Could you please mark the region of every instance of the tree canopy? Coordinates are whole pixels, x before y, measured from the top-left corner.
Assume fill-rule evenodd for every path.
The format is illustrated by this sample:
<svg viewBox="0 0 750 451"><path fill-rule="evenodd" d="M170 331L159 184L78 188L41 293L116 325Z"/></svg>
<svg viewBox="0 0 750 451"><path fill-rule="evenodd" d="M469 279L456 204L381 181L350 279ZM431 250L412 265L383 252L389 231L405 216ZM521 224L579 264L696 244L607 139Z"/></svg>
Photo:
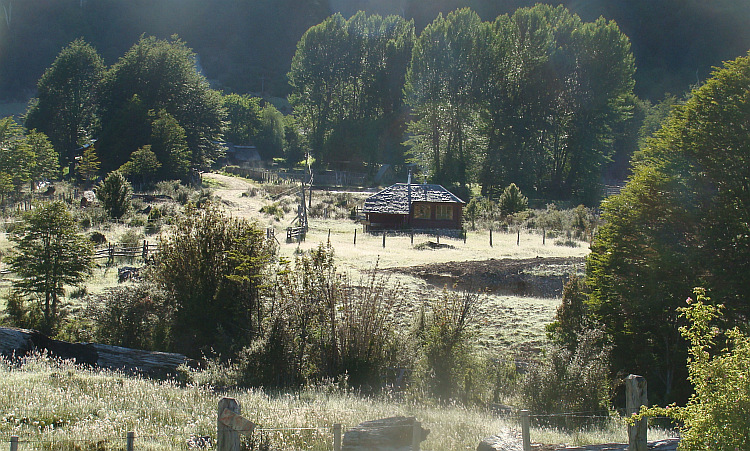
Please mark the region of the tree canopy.
<svg viewBox="0 0 750 451"><path fill-rule="evenodd" d="M666 124L635 157L633 175L621 193L604 203L604 221L587 262L587 282L591 291L589 303L594 317L602 324L615 346L615 370L644 374L662 401L685 398L684 385L676 383L685 379L686 346L679 334L678 308L697 286L705 286L717 298L726 304L729 321L745 320L750 312L746 300L750 295L747 279L750 269L750 144L747 131L750 115L750 55L725 64L681 106L677 106Z"/></svg>
<svg viewBox="0 0 750 451"><path fill-rule="evenodd" d="M93 47L81 39L77 39L62 50L52 64L44 73L37 85L37 99L33 102L27 114L25 126L29 129L36 129L46 134L64 163L70 163L74 155L73 151L89 142L94 135L97 118L97 103L96 92L105 69L102 59Z"/></svg>
<svg viewBox="0 0 750 451"><path fill-rule="evenodd" d="M142 37L139 41L106 72L100 87L100 116L102 129L97 148L105 171L117 169L129 159L131 153L146 144L157 144L151 141L154 128L159 129L158 120L169 121L172 129L176 128L175 124L183 129L184 142L189 150L190 165L194 168L205 168L220 155L219 139L221 135L223 116L222 99L219 93L210 89L207 81L196 69L195 54L180 39L161 40L154 37ZM161 149L170 154L165 156L158 148L154 150L158 157L182 160L175 153L184 154L183 143L177 142L175 147ZM181 163L160 160L165 170L182 171Z"/></svg>

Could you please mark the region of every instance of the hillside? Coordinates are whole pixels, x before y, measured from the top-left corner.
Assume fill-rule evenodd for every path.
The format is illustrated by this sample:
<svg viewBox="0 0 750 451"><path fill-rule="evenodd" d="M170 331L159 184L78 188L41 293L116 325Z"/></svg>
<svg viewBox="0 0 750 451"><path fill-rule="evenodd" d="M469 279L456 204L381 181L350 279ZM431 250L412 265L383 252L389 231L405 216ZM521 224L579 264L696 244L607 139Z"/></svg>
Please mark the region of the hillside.
<svg viewBox="0 0 750 451"><path fill-rule="evenodd" d="M1 0L0 5L0 94L0 101L25 100L34 95L36 82L63 46L80 36L93 44L108 64L112 64L143 34L164 37L177 33L199 56L199 64L205 74L217 87L240 93L249 92L281 97L288 93L286 77L297 43L304 31L337 11L348 17L361 9L369 13L398 14L414 20L418 31L440 14L468 5L484 19L489 22L497 16L538 2L527 0L496 1L484 0L444 0L432 2L401 0L342 1L338 0L292 0L245 2L226 0L203 2L195 0L93 0ZM746 26L750 11L750 1L719 0L710 2L675 0L591 0L583 1L544 1L564 5L587 21L603 16L614 20L631 39L638 69L636 92L642 99L659 100L665 92L682 93L692 85L707 78L712 67L746 53L750 46L750 29Z"/></svg>

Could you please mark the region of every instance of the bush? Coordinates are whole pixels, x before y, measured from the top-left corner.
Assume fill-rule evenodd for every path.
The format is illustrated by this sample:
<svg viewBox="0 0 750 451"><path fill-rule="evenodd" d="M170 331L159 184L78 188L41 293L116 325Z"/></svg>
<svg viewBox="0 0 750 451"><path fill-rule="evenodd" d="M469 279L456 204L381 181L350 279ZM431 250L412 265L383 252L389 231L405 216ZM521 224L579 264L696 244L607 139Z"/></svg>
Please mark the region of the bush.
<svg viewBox="0 0 750 451"><path fill-rule="evenodd" d="M173 312L165 293L152 284L142 283L134 286L111 288L103 295L90 301L91 316L95 319L95 329L94 336L101 343L140 349L153 350L163 350L168 349L170 340L170 328Z"/></svg>
<svg viewBox="0 0 750 451"><path fill-rule="evenodd" d="M723 305L711 305L704 289L695 288L696 300L687 299L688 306L679 309L683 318L687 319L689 324L680 328L681 335L690 343L688 365L689 379L696 390L685 407L670 406L666 408L643 409L639 417L666 415L684 423L681 433L680 450L693 451L704 450L727 451L750 449L750 417L746 414L750 403L750 337L736 328L720 333L715 324L722 319Z"/></svg>
<svg viewBox="0 0 750 451"><path fill-rule="evenodd" d="M130 184L120 172L115 171L110 173L95 189L97 197L111 218L119 219L126 214L130 207L132 192L132 188Z"/></svg>
<svg viewBox="0 0 750 451"><path fill-rule="evenodd" d="M498 203L501 215L507 216L524 211L528 209L528 199L524 196L522 194L519 188L512 182L503 192L500 197Z"/></svg>
<svg viewBox="0 0 750 451"><path fill-rule="evenodd" d="M525 408L538 415L545 415L572 412L585 412L590 415L607 415L609 410L610 391L611 383L609 379L609 358L610 348L603 344L603 334L597 330L590 330L581 334L577 339L577 345L574 350L555 345L551 346L542 360L527 373L521 385L521 396ZM564 417L539 417L537 422L546 426L577 428L591 419Z"/></svg>
<svg viewBox="0 0 750 451"><path fill-rule="evenodd" d="M439 299L433 302L429 312L421 311L413 333L421 357L417 372L418 382L427 394L442 401L456 400L466 404L475 400L477 391L483 378L478 360L473 348L471 326L476 318L476 310L479 299L478 294L453 292L445 290Z"/></svg>

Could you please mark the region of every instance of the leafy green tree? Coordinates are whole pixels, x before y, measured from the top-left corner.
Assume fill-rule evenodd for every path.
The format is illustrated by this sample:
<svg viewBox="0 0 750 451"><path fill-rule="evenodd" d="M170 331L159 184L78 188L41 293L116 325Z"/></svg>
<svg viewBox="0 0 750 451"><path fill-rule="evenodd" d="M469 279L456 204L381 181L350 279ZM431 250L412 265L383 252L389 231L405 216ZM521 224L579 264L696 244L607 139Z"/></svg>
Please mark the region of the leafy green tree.
<svg viewBox="0 0 750 451"><path fill-rule="evenodd" d="M34 209L24 217L25 225L8 237L16 246L7 260L13 272L20 278L13 282L13 287L21 293L34 296L39 300L43 314L43 328L45 332L53 332L59 319L60 307L60 297L65 294L65 286L80 284L90 273L93 261L93 254L91 242L77 231L76 221L63 202L53 202Z"/></svg>
<svg viewBox="0 0 750 451"><path fill-rule="evenodd" d="M265 239L265 231L253 224L244 220L228 218L215 207L209 204L204 208L188 207L184 216L178 220L173 234L161 243L155 270L155 280L167 292L174 309L173 323L171 327L175 350L196 358L211 349L225 357L247 345L260 330L263 312L261 300L261 291L265 283L266 272L276 250L272 242Z"/></svg>
<svg viewBox="0 0 750 451"><path fill-rule="evenodd" d="M33 151L24 133L23 127L16 123L12 117L8 117L0 120L0 186L3 196L12 192L19 194L21 189L31 180L31 170L34 164L34 156Z"/></svg>
<svg viewBox="0 0 750 451"><path fill-rule="evenodd" d="M115 171L108 174L104 180L99 183L95 190L96 195L105 210L111 218L118 219L125 215L130 208L132 193L132 189L131 185L120 171Z"/></svg>
<svg viewBox="0 0 750 451"><path fill-rule="evenodd" d="M224 140L235 144L246 145L251 143L253 138L258 132L261 126L261 121L260 114L261 110L259 98L250 97L249 95L241 95L232 93L223 97L223 105L227 112L227 122L224 132Z"/></svg>
<svg viewBox="0 0 750 451"><path fill-rule="evenodd" d="M219 140L221 136L224 115L221 94L210 89L207 80L196 70L194 53L179 39L162 40L152 37L143 37L107 71L102 80L99 99L102 130L98 144L104 170L110 171L119 167L126 162L132 152L146 144L157 144L149 141L152 133L148 112L166 110L184 130L187 146L190 151L190 165L194 168L205 168L220 155Z"/></svg>
<svg viewBox="0 0 750 451"><path fill-rule="evenodd" d="M45 72L37 84L37 99L32 103L26 117L25 126L29 129L35 129L47 135L64 164L72 164L73 151L89 141L94 134L97 124L97 90L104 72L104 65L101 58L93 47L81 39L77 39L62 50L53 63Z"/></svg>
<svg viewBox="0 0 750 451"><path fill-rule="evenodd" d="M97 154L95 146L91 145L85 149L77 168L78 173L85 185L87 185L94 182L99 174L100 164L101 164Z"/></svg>
<svg viewBox="0 0 750 451"><path fill-rule="evenodd" d="M189 172L190 164L190 154L185 130L171 114L162 109L156 114L152 113L150 148L158 160L161 170L156 172L158 178L164 180L185 178Z"/></svg>
<svg viewBox="0 0 750 451"><path fill-rule="evenodd" d="M260 111L260 126L254 140L257 147L265 158L269 159L282 156L284 151L285 141L284 116L273 105L268 104Z"/></svg>
<svg viewBox="0 0 750 451"><path fill-rule="evenodd" d="M59 162L58 155L48 138L45 134L32 129L26 137L30 150L34 157L31 162L30 173L30 181L33 189L33 184L39 181L56 177L59 173Z"/></svg>
<svg viewBox="0 0 750 451"><path fill-rule="evenodd" d="M474 130L484 72L475 70L481 58L487 54L485 47L489 32L488 24L482 22L477 14L466 8L449 14L444 19L441 15L423 30L414 46L412 57L406 76L405 90L407 102L412 108L416 117L409 127L412 160L422 166L432 181L456 188L465 193L472 176L477 142Z"/></svg>
<svg viewBox="0 0 750 451"><path fill-rule="evenodd" d="M397 16L368 16L361 11L347 21L339 14L335 14L319 24L308 29L299 41L288 76L292 90L290 101L301 126L306 132L312 152L319 164L340 161L377 161L380 154L393 153L403 130L403 98L401 89L414 38L414 24ZM367 132L367 138L361 138Z"/></svg>
<svg viewBox="0 0 750 451"><path fill-rule="evenodd" d="M156 154L151 149L151 145L145 145L133 153L128 161L124 165L119 168L118 172L131 177L131 179L139 180L144 185L151 182L161 166L161 164L157 158Z"/></svg>
<svg viewBox="0 0 750 451"><path fill-rule="evenodd" d="M288 115L284 117L285 123L285 144L284 155L286 163L290 168L302 161L309 151L306 140L300 129L296 118L292 115Z"/></svg>
<svg viewBox="0 0 750 451"><path fill-rule="evenodd" d="M744 182L750 177L750 144L743 126L750 118L750 110L746 87L750 84L750 57L742 57L725 65L682 106L676 107L667 123L635 158L632 177L620 195L610 198L604 205L603 222L587 262L587 284L591 290L589 302L593 316L602 326L614 344L613 363L615 371L639 372L649 379L655 398L663 403L687 398L685 358L687 350L679 331L679 308L695 284L707 287L725 302L729 321L735 321L747 317L750 312L747 302L750 292L746 279L750 269L750 196Z"/></svg>

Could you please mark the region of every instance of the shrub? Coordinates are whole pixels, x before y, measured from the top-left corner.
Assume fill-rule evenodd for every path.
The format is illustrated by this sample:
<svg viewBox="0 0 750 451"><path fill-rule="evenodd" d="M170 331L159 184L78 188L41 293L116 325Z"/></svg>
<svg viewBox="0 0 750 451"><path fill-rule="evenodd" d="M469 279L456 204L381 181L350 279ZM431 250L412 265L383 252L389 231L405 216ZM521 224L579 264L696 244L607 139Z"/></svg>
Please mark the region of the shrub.
<svg viewBox="0 0 750 451"><path fill-rule="evenodd" d="M117 219L121 218L129 210L132 193L132 188L130 184L120 172L114 171L109 174L95 189L97 197L106 211L112 218Z"/></svg>
<svg viewBox="0 0 750 451"><path fill-rule="evenodd" d="M479 299L479 295L466 292L461 294L445 290L440 298L431 303L430 312L421 311L413 333L421 359L417 373L419 383L428 394L442 401L455 400L467 403L472 401L479 381L479 365L473 347L471 326L476 318L476 310Z"/></svg>
<svg viewBox="0 0 750 451"><path fill-rule="evenodd" d="M696 288L694 292L696 296L695 300L688 298L686 307L680 308L681 315L689 324L680 328L681 335L690 343L688 363L689 380L696 390L685 407L670 406L663 408L643 409L638 417L666 415L684 423L681 433L680 450L693 451L703 450L728 451L750 449L750 418L747 414L747 407L750 403L750 337L736 328L720 333L715 324L722 319L723 305L711 305L704 289Z"/></svg>
<svg viewBox="0 0 750 451"><path fill-rule="evenodd" d="M501 215L507 216L524 211L528 209L528 199L524 196L522 194L519 188L512 182L503 192L500 197L498 203Z"/></svg>
<svg viewBox="0 0 750 451"><path fill-rule="evenodd" d="M155 286L148 283L142 283L134 286L118 287L107 290L105 294L90 301L89 307L95 324L94 336L100 343L149 350L162 350L167 349L170 341L170 325L173 314L173 310L168 301L166 294Z"/></svg>
<svg viewBox="0 0 750 451"><path fill-rule="evenodd" d="M609 378L609 358L610 348L603 344L603 334L597 330L589 330L577 337L577 346L572 351L565 347L553 345L548 349L545 357L527 373L521 385L521 396L525 408L538 415L553 414L567 412L584 412L595 414L608 415L611 382ZM550 417L539 417L537 422L548 426L579 428L586 419Z"/></svg>

